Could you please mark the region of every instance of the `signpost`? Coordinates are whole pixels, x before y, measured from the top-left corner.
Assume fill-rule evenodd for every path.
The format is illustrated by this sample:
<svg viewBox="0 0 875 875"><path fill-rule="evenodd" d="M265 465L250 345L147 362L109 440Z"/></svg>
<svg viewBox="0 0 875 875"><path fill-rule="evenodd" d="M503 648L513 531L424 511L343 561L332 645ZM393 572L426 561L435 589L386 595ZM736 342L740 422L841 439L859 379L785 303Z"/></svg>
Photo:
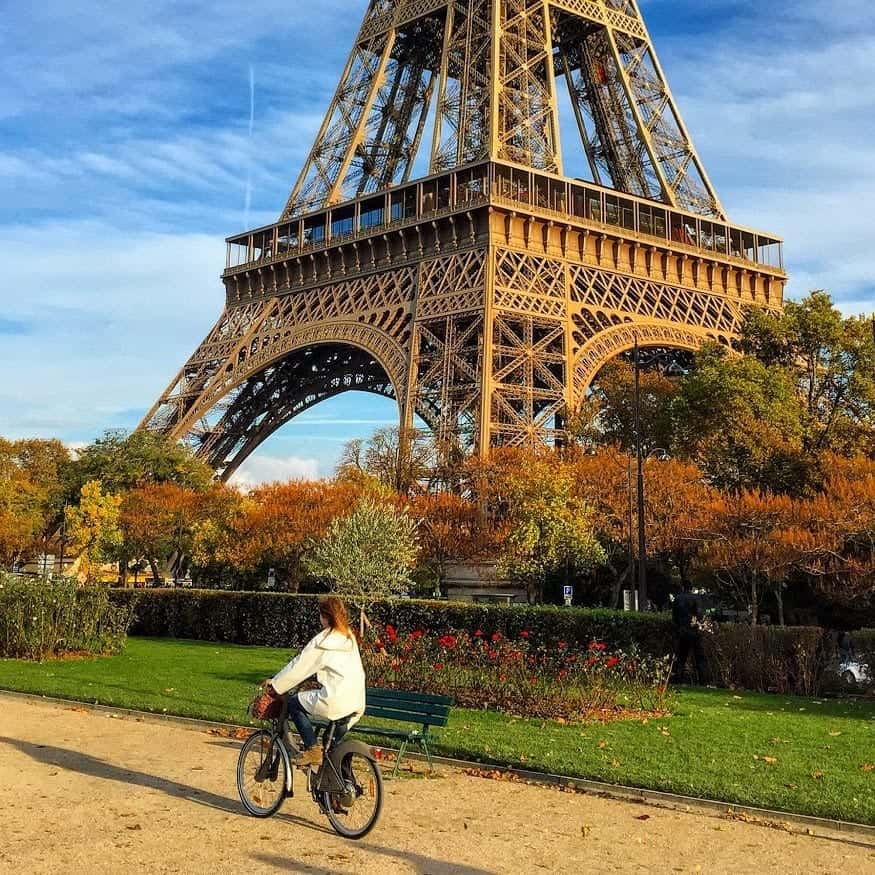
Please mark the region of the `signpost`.
<svg viewBox="0 0 875 875"><path fill-rule="evenodd" d="M565 606L571 607L572 605L574 593L573 586L569 585L564 585L564 596Z"/></svg>

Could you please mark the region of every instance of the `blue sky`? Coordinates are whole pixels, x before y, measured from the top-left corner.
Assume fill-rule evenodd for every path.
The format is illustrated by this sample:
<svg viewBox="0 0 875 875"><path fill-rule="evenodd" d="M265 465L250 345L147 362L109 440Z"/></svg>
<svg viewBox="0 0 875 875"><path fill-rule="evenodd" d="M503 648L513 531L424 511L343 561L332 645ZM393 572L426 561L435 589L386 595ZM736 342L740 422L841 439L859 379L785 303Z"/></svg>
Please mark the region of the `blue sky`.
<svg viewBox="0 0 875 875"><path fill-rule="evenodd" d="M4 253L0 291L0 435L57 436L73 444L91 440L107 427L132 428L212 324L222 307L223 237L277 218L320 123L366 5L364 0L323 0L319 2L134 0L124 4L85 0L47 0L7 8L0 37L0 244ZM796 0L791 4L714 0L644 0L642 8L676 97L717 190L733 220L785 235L792 296L827 287L847 313L875 311L875 229L870 207L875 201L875 9L863 0ZM394 421L395 406L386 400L350 393L296 419L260 449L243 472L246 483L294 474L330 474L343 441ZM571 141L565 138L566 171L575 172Z"/></svg>

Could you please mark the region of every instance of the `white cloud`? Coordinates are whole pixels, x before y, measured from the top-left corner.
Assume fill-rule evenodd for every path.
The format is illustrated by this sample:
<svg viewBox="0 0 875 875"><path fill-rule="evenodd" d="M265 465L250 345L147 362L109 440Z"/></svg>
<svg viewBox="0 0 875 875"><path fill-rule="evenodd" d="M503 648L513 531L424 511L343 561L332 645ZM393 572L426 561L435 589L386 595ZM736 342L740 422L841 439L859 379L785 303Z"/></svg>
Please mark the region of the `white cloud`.
<svg viewBox="0 0 875 875"><path fill-rule="evenodd" d="M293 480L314 480L320 477L319 461L314 458L303 458L294 456L278 457L260 454L249 458L231 478L230 483L242 489L247 490L264 483Z"/></svg>

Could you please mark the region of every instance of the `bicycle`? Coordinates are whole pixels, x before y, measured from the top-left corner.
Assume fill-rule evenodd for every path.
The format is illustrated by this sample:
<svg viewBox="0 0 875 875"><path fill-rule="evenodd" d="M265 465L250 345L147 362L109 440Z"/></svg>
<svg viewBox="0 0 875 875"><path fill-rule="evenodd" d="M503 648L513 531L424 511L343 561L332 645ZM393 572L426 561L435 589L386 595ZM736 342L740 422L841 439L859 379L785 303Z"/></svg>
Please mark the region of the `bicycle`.
<svg viewBox="0 0 875 875"><path fill-rule="evenodd" d="M307 789L336 832L346 838L361 839L373 829L379 817L383 802L383 785L382 776L372 748L361 742L344 738L347 724L354 714L329 723L322 730L323 761L319 768L311 767L306 768ZM288 716L288 695L282 697L279 715L269 721L271 727L255 731L242 746L237 765L237 784L241 801L248 813L258 818L267 818L278 812L286 798L294 797L294 760L300 753L290 734Z"/></svg>

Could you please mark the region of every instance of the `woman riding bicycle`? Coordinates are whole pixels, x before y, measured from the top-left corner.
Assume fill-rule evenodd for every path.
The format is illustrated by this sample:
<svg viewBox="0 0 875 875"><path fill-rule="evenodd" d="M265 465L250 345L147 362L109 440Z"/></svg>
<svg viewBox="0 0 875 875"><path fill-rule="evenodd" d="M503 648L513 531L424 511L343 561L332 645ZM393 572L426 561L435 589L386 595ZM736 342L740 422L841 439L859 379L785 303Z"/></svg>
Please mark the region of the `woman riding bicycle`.
<svg viewBox="0 0 875 875"><path fill-rule="evenodd" d="M283 695L315 675L321 688L295 694L288 699L288 713L302 739L303 749L295 764L304 767L321 765L324 751L317 745L311 715L331 722L351 717L345 727L338 727L341 733L356 723L365 711L365 676L356 639L349 625L345 606L339 598L331 596L319 600L319 608L322 631L316 635L296 657L267 683L267 690Z"/></svg>

